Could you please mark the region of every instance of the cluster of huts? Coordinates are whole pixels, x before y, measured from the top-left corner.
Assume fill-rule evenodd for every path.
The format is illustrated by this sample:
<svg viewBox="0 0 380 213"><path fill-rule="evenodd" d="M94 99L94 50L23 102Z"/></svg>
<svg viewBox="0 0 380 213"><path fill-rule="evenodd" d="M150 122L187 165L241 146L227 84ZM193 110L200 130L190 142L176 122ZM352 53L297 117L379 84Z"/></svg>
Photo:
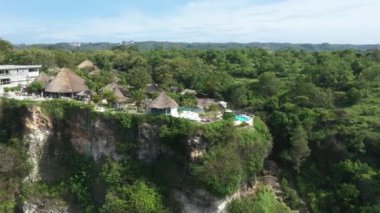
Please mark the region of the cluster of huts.
<svg viewBox="0 0 380 213"><path fill-rule="evenodd" d="M197 96L197 102L196 106L190 107L180 107L176 101L170 97L156 84L148 84L145 89L145 94L150 97L156 97L153 99L148 99L144 101L145 109L148 112L154 114L162 114L189 119L197 121L211 121L217 119L222 119L223 114L221 112L226 111L227 107L227 103L222 101L218 102L210 98ZM49 98L71 98L90 102L94 94L87 85L85 80L74 72L68 69L60 69L55 76L49 76L42 72L35 78L31 84L39 82L43 87L42 96ZM122 109L126 106L133 106L135 101L132 97L130 90L126 87L121 85L116 82L113 82L100 90L99 93L111 92L114 98L113 101L117 109ZM87 60L78 65L78 69L87 71L91 75L97 75L100 71L91 61ZM219 114L213 117L199 116L204 112L215 106L218 107ZM180 92L181 95L191 94L195 96L197 91L186 89ZM101 103L107 104L107 100L101 100Z"/></svg>

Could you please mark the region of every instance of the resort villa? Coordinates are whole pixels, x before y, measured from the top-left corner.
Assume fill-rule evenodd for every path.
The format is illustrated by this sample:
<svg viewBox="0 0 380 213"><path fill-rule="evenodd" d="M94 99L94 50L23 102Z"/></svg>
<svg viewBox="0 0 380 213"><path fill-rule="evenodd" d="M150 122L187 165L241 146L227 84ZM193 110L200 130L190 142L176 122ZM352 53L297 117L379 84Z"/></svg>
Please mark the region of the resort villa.
<svg viewBox="0 0 380 213"><path fill-rule="evenodd" d="M230 117L234 118L234 124L238 126L253 126L254 116L241 113L236 114L227 108L228 103L224 101L217 101L202 94L198 95L195 90L185 89L180 92L176 92L183 97L192 97L197 99L193 106L185 106L179 107L176 101L167 95L164 90L160 88L158 84L148 84L145 89L144 93L150 97L158 95L154 100L148 99L144 101L148 107L147 113L168 115L173 117L182 118L204 123L213 122ZM41 67L40 65L21 66L11 65L0 65L0 94L3 94L3 89L7 87L26 86L37 82L42 84L43 90L41 96L52 98L60 98L64 97L75 98L82 101L90 102L94 93L87 87L86 80L79 76L74 72L68 69L58 69L56 76L48 76L47 74L39 72ZM114 82L103 87L98 92L104 96L107 92L112 95L115 109L125 109L131 111L131 109L136 107L128 87ZM78 69L83 70L88 72L92 72L98 69L91 61L87 60L78 65ZM101 103L106 104L106 99L103 99ZM16 96L21 96L19 92Z"/></svg>
<svg viewBox="0 0 380 213"><path fill-rule="evenodd" d="M134 101L130 98L130 93L127 88L118 84L114 82L114 83L109 84L104 87L100 90L101 93L108 92L106 91L112 92L115 98L115 102L116 108L121 109L126 103L130 103Z"/></svg>
<svg viewBox="0 0 380 213"><path fill-rule="evenodd" d="M33 81L39 75L40 71L41 65L0 65L0 94L4 92L4 88L14 87L21 86L25 86Z"/></svg>
<svg viewBox="0 0 380 213"><path fill-rule="evenodd" d="M179 117L178 109L179 105L177 104L175 100L174 100L168 96L163 92L161 94L149 104L149 112L155 114L161 114L170 115L174 117Z"/></svg>
<svg viewBox="0 0 380 213"><path fill-rule="evenodd" d="M164 90L160 88L157 84L147 84L145 89L145 93L149 95L159 94L160 93L164 92Z"/></svg>
<svg viewBox="0 0 380 213"><path fill-rule="evenodd" d="M78 75L71 71L67 69L62 69L57 75L56 77L51 80L45 88L45 96L56 98L63 97L73 97L79 94L89 90L84 79L78 76Z"/></svg>
<svg viewBox="0 0 380 213"><path fill-rule="evenodd" d="M36 77L32 83L41 83L44 89L45 88L46 88L49 83L53 78L54 77L49 76L46 74L42 72L38 75L37 79Z"/></svg>
<svg viewBox="0 0 380 213"><path fill-rule="evenodd" d="M96 65L91 61L90 60L86 60L84 61L77 66L78 69L85 70L90 72L95 70L98 69Z"/></svg>

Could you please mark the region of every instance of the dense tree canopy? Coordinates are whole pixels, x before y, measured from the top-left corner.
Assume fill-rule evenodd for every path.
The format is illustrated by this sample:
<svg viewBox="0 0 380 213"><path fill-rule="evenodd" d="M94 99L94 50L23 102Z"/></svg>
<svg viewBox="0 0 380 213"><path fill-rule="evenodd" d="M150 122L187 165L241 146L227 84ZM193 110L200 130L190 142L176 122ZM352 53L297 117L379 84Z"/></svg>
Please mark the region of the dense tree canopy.
<svg viewBox="0 0 380 213"><path fill-rule="evenodd" d="M101 71L96 75L78 71L88 81L90 88L96 91L119 77L121 84L132 86L134 99L141 103L144 98L144 86L148 83L156 83L162 88L168 91L185 88L192 89L211 98L229 101L229 106L240 111L259 114L270 128L270 132L274 140L274 146L270 158L278 163L281 168L281 176L287 183L288 198L286 202L295 203L294 198L302 198L312 212L375 212L379 210L380 167L379 163L380 149L380 50L360 51L356 50L309 52L301 50L283 50L273 51L251 48L229 49L162 49L141 51L136 48L120 47L112 50L92 51L52 50L33 48L21 50L15 49L7 42L0 40L0 64L42 64L44 70L55 67L69 67L73 69L84 59L91 59ZM241 162L251 162L246 152L230 152L242 149L243 145L235 146L223 144L214 144L202 164L195 166L192 172L196 174L204 174L199 181L218 195L228 194L237 188L241 180L246 180L250 170L256 170L253 165L250 169L237 165ZM113 192L106 197L109 205L125 205L117 199L124 195ZM155 188L139 183L132 189L143 193L149 192L154 194ZM152 202L157 208L160 199L156 196L148 197ZM257 144L247 145L246 149L255 152ZM210 143L217 141L220 136L216 134ZM230 161L230 165L222 165L221 160ZM195 101L185 101L182 96L183 103L195 103ZM257 160L251 159L254 165L259 165ZM108 98L112 100L111 93ZM136 205L142 204L136 201Z"/></svg>

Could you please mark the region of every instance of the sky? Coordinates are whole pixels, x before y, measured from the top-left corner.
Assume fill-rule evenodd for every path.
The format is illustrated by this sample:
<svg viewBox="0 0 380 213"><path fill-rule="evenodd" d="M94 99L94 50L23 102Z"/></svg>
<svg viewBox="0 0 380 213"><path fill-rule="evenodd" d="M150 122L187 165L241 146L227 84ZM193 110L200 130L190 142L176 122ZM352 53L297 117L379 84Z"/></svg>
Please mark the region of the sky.
<svg viewBox="0 0 380 213"><path fill-rule="evenodd" d="M368 44L380 44L380 0L0 0L0 37L15 44L28 43L87 42L155 41L188 42L276 42L311 43Z"/></svg>

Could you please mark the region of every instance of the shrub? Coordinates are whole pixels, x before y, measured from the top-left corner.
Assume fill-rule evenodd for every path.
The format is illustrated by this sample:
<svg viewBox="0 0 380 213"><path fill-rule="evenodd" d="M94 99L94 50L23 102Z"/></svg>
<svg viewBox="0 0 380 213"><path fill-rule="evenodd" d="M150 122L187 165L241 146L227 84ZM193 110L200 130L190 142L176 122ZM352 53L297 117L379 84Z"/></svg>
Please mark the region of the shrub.
<svg viewBox="0 0 380 213"><path fill-rule="evenodd" d="M36 93L40 92L44 90L44 84L41 82L35 82L31 83L27 88L27 91L30 93Z"/></svg>
<svg viewBox="0 0 380 213"><path fill-rule="evenodd" d="M192 169L194 174L199 180L201 184L206 186L212 193L220 197L222 197L231 194L237 190L242 180L243 172L242 164L239 156L234 147L230 146L228 147L220 145L220 146L215 147L206 154L205 158L202 163L198 165L194 165Z"/></svg>
<svg viewBox="0 0 380 213"><path fill-rule="evenodd" d="M273 212L274 213L290 213L291 209L284 204L284 203L277 200L272 189L268 187L262 186L257 191L254 195L244 198L240 200L235 200L230 204L228 208L230 213L257 213L262 212L269 213Z"/></svg>

